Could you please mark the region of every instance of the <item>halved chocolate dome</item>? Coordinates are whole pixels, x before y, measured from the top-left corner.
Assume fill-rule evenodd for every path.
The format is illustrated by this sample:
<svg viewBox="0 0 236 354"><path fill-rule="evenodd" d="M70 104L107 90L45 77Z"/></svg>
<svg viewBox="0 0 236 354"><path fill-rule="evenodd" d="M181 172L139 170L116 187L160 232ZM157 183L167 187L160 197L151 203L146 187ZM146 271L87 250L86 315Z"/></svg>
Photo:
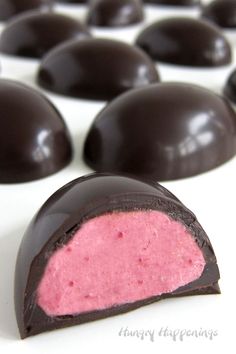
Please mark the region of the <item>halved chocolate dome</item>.
<svg viewBox="0 0 236 354"><path fill-rule="evenodd" d="M67 40L74 39L83 39L91 36L90 35L86 28L79 21L64 15L55 13L37 12L30 12L16 17L7 24L0 36L0 51L6 54L23 57L36 58L40 58L43 56L54 47Z"/></svg>
<svg viewBox="0 0 236 354"><path fill-rule="evenodd" d="M17 183L31 181L45 177L55 173L65 167L71 161L72 155L72 146L69 134L66 126L60 114L48 99L32 88L17 82L0 79L0 119L1 123L0 138L0 145L1 149L0 160L0 183Z"/></svg>
<svg viewBox="0 0 236 354"><path fill-rule="evenodd" d="M100 27L120 27L129 25L141 22L144 18L143 7L141 0L95 0L90 3L87 21L89 25Z"/></svg>
<svg viewBox="0 0 236 354"><path fill-rule="evenodd" d="M148 176L158 181L171 180L192 176L212 169L224 163L236 154L236 114L227 100L206 89L194 85L175 83L163 83L132 91L122 95L110 103L99 113L91 127L84 145L84 158L88 165L98 172L129 173L141 176Z"/></svg>
<svg viewBox="0 0 236 354"><path fill-rule="evenodd" d="M0 3L0 21L5 21L14 16L20 13L35 9L47 9L52 6L52 0L1 0Z"/></svg>
<svg viewBox="0 0 236 354"><path fill-rule="evenodd" d="M141 50L125 43L118 41L106 39L91 39L71 41L59 46L47 54L43 59L40 66L37 78L39 85L48 90L68 96L98 100L109 100L122 93L131 89L145 86L151 83L159 81L159 77L154 65L147 55Z"/></svg>
<svg viewBox="0 0 236 354"><path fill-rule="evenodd" d="M207 236L194 215L174 196L159 184L129 177L104 174L94 174L77 179L66 185L51 196L35 216L24 236L17 259L15 278L15 304L18 324L22 338L50 330L74 325L126 312L165 298L178 296L200 294L219 294L218 280L219 272L213 249Z"/></svg>
<svg viewBox="0 0 236 354"><path fill-rule="evenodd" d="M140 33L136 41L137 46L143 49L152 59L160 62L178 65L196 67L217 67L229 64L231 63L232 57L231 49L230 45L218 27L205 21L190 18L174 17L161 20L154 23L149 26Z"/></svg>

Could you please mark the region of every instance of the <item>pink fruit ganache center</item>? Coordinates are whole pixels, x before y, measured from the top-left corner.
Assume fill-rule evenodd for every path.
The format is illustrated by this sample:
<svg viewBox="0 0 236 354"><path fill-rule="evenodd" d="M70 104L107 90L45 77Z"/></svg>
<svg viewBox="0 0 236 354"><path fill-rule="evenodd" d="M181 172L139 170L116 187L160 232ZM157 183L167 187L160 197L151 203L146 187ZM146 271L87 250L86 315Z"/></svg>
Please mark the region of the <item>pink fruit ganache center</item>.
<svg viewBox="0 0 236 354"><path fill-rule="evenodd" d="M205 261L202 253L190 232L179 222L175 221L165 214L158 211L134 211L130 212L115 212L96 217L84 223L69 242L53 254L49 260L37 290L37 303L48 316L56 316L82 313L96 310L100 310L170 292L199 278L203 272Z"/></svg>

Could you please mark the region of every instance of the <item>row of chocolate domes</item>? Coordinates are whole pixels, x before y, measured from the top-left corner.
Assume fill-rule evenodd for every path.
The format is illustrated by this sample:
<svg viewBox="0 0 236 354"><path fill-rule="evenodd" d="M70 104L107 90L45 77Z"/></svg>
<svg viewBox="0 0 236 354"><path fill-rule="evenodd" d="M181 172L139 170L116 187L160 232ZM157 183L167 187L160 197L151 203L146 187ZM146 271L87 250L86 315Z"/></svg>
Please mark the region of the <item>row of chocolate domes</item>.
<svg viewBox="0 0 236 354"><path fill-rule="evenodd" d="M227 66L232 63L232 46L217 26L198 19L177 17L173 18L166 18L158 21L141 31L135 42L135 46L109 39L93 38L87 28L77 20L68 16L56 13L31 12L17 17L9 22L0 35L0 51L6 54L26 58L42 58L37 76L37 80L40 85L48 90L68 96L100 100L109 100L127 90L151 83L159 80L156 64L162 62L184 67L213 69L218 67Z"/></svg>
<svg viewBox="0 0 236 354"><path fill-rule="evenodd" d="M172 180L200 174L221 165L236 155L236 114L228 100L208 90L195 85L175 83L160 83L150 85L124 93L113 100L96 116L85 140L82 155L87 164L93 169L100 172L126 173L159 181ZM30 181L42 178L55 173L69 164L73 156L73 144L68 130L62 116L54 105L43 95L31 88L14 81L0 79L0 120L1 124L0 135L0 183L17 183ZM78 101L77 112L80 120L80 106Z"/></svg>
<svg viewBox="0 0 236 354"><path fill-rule="evenodd" d="M60 3L87 4L89 9L87 21L89 24L94 26L111 27L124 26L140 22L144 17L143 4L142 0L91 0L89 1L83 0L7 0L2 0L0 6L0 21L4 21L18 14L29 10L38 9L52 9L56 3ZM224 28L236 28L236 4L234 0L215 0L207 5L201 7L202 16L207 19ZM200 6L200 0L144 0L145 4L172 6Z"/></svg>

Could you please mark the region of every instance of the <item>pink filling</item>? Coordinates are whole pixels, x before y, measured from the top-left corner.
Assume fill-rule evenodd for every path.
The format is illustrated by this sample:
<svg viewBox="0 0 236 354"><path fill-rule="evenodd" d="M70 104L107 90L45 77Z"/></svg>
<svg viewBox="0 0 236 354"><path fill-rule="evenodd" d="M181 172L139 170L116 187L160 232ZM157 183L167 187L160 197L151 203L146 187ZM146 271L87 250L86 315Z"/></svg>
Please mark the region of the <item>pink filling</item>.
<svg viewBox="0 0 236 354"><path fill-rule="evenodd" d="M96 217L84 223L67 245L56 251L50 258L37 290L37 303L48 316L55 316L80 313L108 308L121 304L133 302L172 291L195 280L201 276L205 265L205 261L202 253L191 235L181 223L175 221L160 211L134 211L132 212L116 212Z"/></svg>

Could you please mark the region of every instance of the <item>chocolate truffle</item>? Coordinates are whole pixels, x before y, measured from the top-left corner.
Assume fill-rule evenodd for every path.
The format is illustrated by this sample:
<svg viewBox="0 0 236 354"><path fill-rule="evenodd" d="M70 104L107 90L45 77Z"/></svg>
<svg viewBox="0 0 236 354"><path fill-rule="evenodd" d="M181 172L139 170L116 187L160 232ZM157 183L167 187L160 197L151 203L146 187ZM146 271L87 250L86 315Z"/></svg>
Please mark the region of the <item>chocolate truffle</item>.
<svg viewBox="0 0 236 354"><path fill-rule="evenodd" d="M185 295L216 294L220 292L218 285L219 273L215 255L209 239L192 212L187 209L177 198L159 184L129 177L105 174L93 174L75 180L65 186L52 195L35 216L24 236L18 255L15 277L15 300L16 314L21 337L23 338L46 331L74 325L126 312L165 298Z"/></svg>
<svg viewBox="0 0 236 354"><path fill-rule="evenodd" d="M35 90L22 84L13 81L0 79L0 119L1 123L0 136L0 144L1 148L0 161L0 183L16 183L30 181L42 178L57 172L63 168L71 161L72 155L72 150L70 138L64 122L61 116L54 106L42 95Z"/></svg>
<svg viewBox="0 0 236 354"><path fill-rule="evenodd" d="M5 21L14 16L17 14L27 11L35 9L46 9L52 6L52 0L1 0L0 3L0 21Z"/></svg>
<svg viewBox="0 0 236 354"><path fill-rule="evenodd" d="M166 63L185 66L198 67L217 67L230 64L232 57L230 44L220 31L215 25L200 20L189 18L167 18L154 23L142 31L138 37L136 43L141 48L146 51L149 56L155 60Z"/></svg>
<svg viewBox="0 0 236 354"><path fill-rule="evenodd" d="M83 25L78 21L68 16L54 13L42 13L36 12L34 13L27 13L17 17L10 21L3 31L0 37L0 51L6 54L24 57L35 58L40 58L45 55L48 51L62 42L73 38L82 39L89 37L90 35Z"/></svg>
<svg viewBox="0 0 236 354"><path fill-rule="evenodd" d="M160 181L177 179L199 174L218 166L233 157L236 153L236 115L228 101L206 89L189 84L171 83L153 85L124 94L109 104L99 113L89 131L84 148L84 158L90 167L99 172L112 172L119 173L123 172L141 176L146 176Z"/></svg>
<svg viewBox="0 0 236 354"><path fill-rule="evenodd" d="M39 85L50 91L65 95L74 97L98 100L108 100L130 89L144 86L159 80L158 74L154 65L148 56L141 50L125 43L118 41L106 39L85 39L82 41L71 41L60 46L49 52L43 59L38 74L37 80ZM68 68L70 68L70 75L68 75Z"/></svg>
<svg viewBox="0 0 236 354"><path fill-rule="evenodd" d="M146 3L156 5L173 6L193 6L200 5L200 0L143 0L145 4Z"/></svg>
<svg viewBox="0 0 236 354"><path fill-rule="evenodd" d="M114 1L106 0L93 0L90 4L88 16L87 21L90 25L100 27L118 27L125 26L138 23L142 21L144 17L143 8L141 0L112 0Z"/></svg>
<svg viewBox="0 0 236 354"><path fill-rule="evenodd" d="M225 85L224 90L224 95L231 101L236 104L236 70L234 70L229 77Z"/></svg>
<svg viewBox="0 0 236 354"><path fill-rule="evenodd" d="M236 28L236 1L234 0L216 0L203 7L202 12L202 17L216 24L221 27L226 28Z"/></svg>

